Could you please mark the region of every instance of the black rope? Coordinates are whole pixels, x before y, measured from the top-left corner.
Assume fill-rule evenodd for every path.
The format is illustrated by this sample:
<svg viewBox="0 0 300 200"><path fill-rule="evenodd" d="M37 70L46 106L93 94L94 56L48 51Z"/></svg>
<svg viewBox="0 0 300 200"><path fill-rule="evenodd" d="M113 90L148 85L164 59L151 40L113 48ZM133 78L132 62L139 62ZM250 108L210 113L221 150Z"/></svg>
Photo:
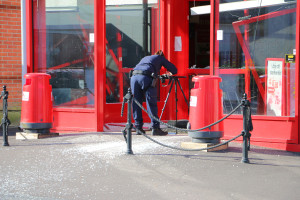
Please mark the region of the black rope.
<svg viewBox="0 0 300 200"><path fill-rule="evenodd" d="M244 132L243 132L240 134L225 142L217 144L213 146L207 147L205 148L191 149L176 147L164 144L158 141L147 135L141 131L135 128L137 133L142 135L153 142L159 145L169 148L177 150L186 151L200 151L212 149L225 145L241 136L245 135L244 134ZM221 119L209 125L199 129L192 130L188 129L184 129L173 126L168 124L161 121L150 113L134 98L133 97L134 102L144 111L151 117L161 123L171 128L184 131L196 132L197 131L203 130L215 125L215 124L219 123L227 118L235 112L240 106L244 105L244 101L243 101L227 115ZM126 138L126 136L124 133L124 137ZM251 117L251 112L250 115Z"/></svg>
<svg viewBox="0 0 300 200"><path fill-rule="evenodd" d="M145 109L135 98L133 98L134 102L144 111L152 118L157 121L169 127L170 128L182 131L196 132L199 131L206 129L219 123L227 118L235 112L239 107L243 105L243 102L242 102L228 114L226 116L219 120L209 125L199 129L195 129L195 130L179 128L175 126L173 126L164 122L159 120L158 118L154 116Z"/></svg>
<svg viewBox="0 0 300 200"><path fill-rule="evenodd" d="M241 136L244 134L243 132L240 134L225 142L217 144L217 145L212 146L204 148L192 149L191 149L176 147L164 144L156 140L142 132L137 129L136 130L137 132L153 142L159 145L169 148L177 150L186 151L200 151L212 149L216 148L220 146L225 145Z"/></svg>

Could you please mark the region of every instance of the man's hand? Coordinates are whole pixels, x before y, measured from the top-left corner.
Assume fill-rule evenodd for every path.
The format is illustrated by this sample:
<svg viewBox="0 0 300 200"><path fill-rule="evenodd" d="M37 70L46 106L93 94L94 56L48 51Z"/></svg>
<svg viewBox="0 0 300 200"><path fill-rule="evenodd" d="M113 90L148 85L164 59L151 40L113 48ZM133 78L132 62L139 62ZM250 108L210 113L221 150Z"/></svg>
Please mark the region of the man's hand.
<svg viewBox="0 0 300 200"><path fill-rule="evenodd" d="M170 72L166 72L167 77L168 76L172 76L173 74Z"/></svg>

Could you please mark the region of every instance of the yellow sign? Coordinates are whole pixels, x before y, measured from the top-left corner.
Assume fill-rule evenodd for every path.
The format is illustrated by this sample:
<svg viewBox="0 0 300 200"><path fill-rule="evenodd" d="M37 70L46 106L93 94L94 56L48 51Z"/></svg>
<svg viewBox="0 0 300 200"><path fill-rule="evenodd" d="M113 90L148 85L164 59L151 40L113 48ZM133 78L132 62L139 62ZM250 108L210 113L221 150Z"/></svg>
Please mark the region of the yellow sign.
<svg viewBox="0 0 300 200"><path fill-rule="evenodd" d="M285 63L295 63L295 55L293 54L286 54L285 57Z"/></svg>

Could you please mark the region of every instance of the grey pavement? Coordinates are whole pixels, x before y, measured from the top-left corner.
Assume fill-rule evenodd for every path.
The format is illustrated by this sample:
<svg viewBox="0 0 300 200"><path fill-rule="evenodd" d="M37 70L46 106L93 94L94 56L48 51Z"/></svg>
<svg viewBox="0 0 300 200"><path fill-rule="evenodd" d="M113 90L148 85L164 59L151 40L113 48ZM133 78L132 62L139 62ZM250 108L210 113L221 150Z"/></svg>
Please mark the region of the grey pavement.
<svg viewBox="0 0 300 200"><path fill-rule="evenodd" d="M142 136L133 135L133 155L126 155L126 144L122 135L118 133L104 133L74 133L62 134L58 137L35 140L16 140L14 134L10 132L9 141L10 147L2 147L2 135L0 139L0 200L54 200L58 199L69 200L127 199L131 200L146 199L193 199L232 199L236 200L251 199L293 200L300 199L300 154L252 146L249 155L250 164L241 163L242 153L241 144L232 142L227 150L215 152L190 152L174 150L159 146ZM181 142L191 140L184 134L153 137L166 144L179 147Z"/></svg>

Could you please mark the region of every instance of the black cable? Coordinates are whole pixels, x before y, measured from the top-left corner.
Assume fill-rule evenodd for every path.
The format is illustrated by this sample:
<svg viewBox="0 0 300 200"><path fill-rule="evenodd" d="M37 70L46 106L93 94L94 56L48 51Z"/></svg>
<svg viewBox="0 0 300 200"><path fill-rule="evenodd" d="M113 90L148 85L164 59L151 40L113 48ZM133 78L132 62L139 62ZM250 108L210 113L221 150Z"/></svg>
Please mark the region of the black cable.
<svg viewBox="0 0 300 200"><path fill-rule="evenodd" d="M227 115L221 119L209 125L202 128L193 130L189 129L184 129L173 126L168 124L164 122L159 120L158 118L154 116L145 109L135 98L133 98L134 102L144 111L152 118L157 121L169 127L170 128L177 130L185 131L194 132L200 131L206 129L219 123L227 118L231 115L242 105L243 105L243 102L242 102L234 109Z"/></svg>
<svg viewBox="0 0 300 200"><path fill-rule="evenodd" d="M200 151L212 149L216 148L220 146L225 145L241 136L244 134L243 132L240 134L225 142L217 144L216 145L204 148L195 149L191 149L176 147L164 144L156 140L151 137L150 137L141 131L137 129L136 128L137 133L141 134L142 135L153 142L159 145L169 148L177 150L186 151Z"/></svg>
<svg viewBox="0 0 300 200"><path fill-rule="evenodd" d="M236 139L244 134L243 132L240 134L225 142L217 144L213 146L204 148L194 149L189 149L177 147L172 146L164 144L150 137L141 131L135 128L137 133L142 135L153 142L159 145L169 148L177 150L186 151L200 151L212 149L216 148L223 145L227 144L232 141ZM212 124L202 128L194 130L177 128L177 127L170 125L161 121L155 117L150 113L134 98L133 97L134 102L144 111L151 117L161 123L168 126L169 127L174 129L179 130L194 132L202 130L210 127L222 121L234 113L240 106L244 104L243 100L235 109L234 109L227 115L221 119L213 123Z"/></svg>

